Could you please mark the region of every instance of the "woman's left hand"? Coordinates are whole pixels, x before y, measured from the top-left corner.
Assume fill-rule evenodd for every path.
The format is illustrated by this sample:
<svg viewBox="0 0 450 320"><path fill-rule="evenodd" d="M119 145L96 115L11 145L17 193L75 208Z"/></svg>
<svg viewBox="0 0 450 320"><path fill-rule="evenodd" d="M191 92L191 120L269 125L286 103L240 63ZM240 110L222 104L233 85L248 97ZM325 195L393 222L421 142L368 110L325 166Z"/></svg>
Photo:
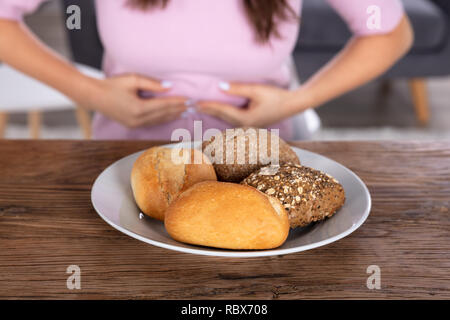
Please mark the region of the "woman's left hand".
<svg viewBox="0 0 450 320"><path fill-rule="evenodd" d="M235 126L247 126L264 127L278 122L295 114L308 107L297 104L293 106L293 92L278 87L258 84L222 83L220 86L223 91L232 95L244 97L250 100L247 108L238 108L232 105L225 103L210 101L204 101L197 103L197 111L214 116L226 121Z"/></svg>

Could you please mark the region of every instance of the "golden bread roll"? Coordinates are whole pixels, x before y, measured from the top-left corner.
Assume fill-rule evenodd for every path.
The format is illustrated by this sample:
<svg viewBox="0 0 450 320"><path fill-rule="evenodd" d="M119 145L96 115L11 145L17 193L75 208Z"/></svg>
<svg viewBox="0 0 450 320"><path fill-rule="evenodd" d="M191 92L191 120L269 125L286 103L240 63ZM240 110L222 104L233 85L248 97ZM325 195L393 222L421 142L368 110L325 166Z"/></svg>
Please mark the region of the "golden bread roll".
<svg viewBox="0 0 450 320"><path fill-rule="evenodd" d="M342 207L345 201L345 193L341 184L335 179L329 175L322 172L308 167L296 165L282 165L275 171L270 169L270 175L265 172L268 168L264 167L249 176L241 183L254 187L258 190L268 195L275 197L281 202L288 213L291 227L293 228L307 225L313 222L322 220L331 216Z"/></svg>
<svg viewBox="0 0 450 320"><path fill-rule="evenodd" d="M270 133L267 129L245 128L236 128L223 131L221 138L214 136L209 140L203 142L202 149L213 163L215 170L220 181L233 182L240 182L250 174L262 167L271 164L300 164L297 154L291 149L289 145L277 136ZM278 163L272 163L273 158L277 158ZM226 154L229 153L228 160ZM272 145L273 140L276 144Z"/></svg>
<svg viewBox="0 0 450 320"><path fill-rule="evenodd" d="M195 185L180 195L167 209L165 217L165 226L167 231L173 239L182 242L197 245L228 249L269 249L278 247L284 243L289 233L289 223L287 214L278 200L262 193L251 187L237 184L221 182L203 182Z"/></svg>
<svg viewBox="0 0 450 320"><path fill-rule="evenodd" d="M132 169L131 178L131 183L133 194L137 204L143 213L158 220L164 220L164 213L172 201L176 199L181 192L199 182L211 180L216 182L217 178L214 169L208 158L202 154L200 150L176 149L172 149L160 147L154 147L144 152L136 161Z"/></svg>

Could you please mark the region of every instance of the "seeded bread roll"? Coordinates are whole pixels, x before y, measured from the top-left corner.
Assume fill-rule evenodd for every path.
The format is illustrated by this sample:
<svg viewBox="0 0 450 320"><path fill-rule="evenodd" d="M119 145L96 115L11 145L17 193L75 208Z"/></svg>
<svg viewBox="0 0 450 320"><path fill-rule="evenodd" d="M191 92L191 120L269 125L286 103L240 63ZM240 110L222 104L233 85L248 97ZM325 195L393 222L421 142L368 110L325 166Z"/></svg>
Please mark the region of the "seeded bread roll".
<svg viewBox="0 0 450 320"><path fill-rule="evenodd" d="M278 247L284 243L289 233L289 221L286 212L278 200L262 193L251 187L237 184L221 182L203 182L195 185L184 192L167 209L165 217L165 227L170 236L178 241L191 244L220 248L245 250L252 249L269 249Z"/></svg>
<svg viewBox="0 0 450 320"><path fill-rule="evenodd" d="M275 175L268 171L269 167L265 167L247 177L242 183L254 187L258 190L276 198L281 202L288 213L291 228L305 226L313 222L322 220L333 215L337 210L341 208L345 201L345 193L343 188L336 179L319 171L304 166L296 165L281 165Z"/></svg>
<svg viewBox="0 0 450 320"><path fill-rule="evenodd" d="M204 181L217 180L214 169L207 157L202 154L200 150L172 149L158 147L154 147L143 153L136 161L132 169L131 178L131 183L133 194L137 204L143 213L158 220L164 220L164 213L171 202L177 198L180 193L195 184ZM182 151L188 156L182 159ZM172 152L176 152L174 157Z"/></svg>
<svg viewBox="0 0 450 320"><path fill-rule="evenodd" d="M272 134L266 129L244 128L236 128L238 129L227 130L222 132L222 140L215 137L208 141L205 141L202 146L204 152L210 159L213 164L220 181L233 182L240 182L251 173L266 165L273 164L270 159L275 158L277 151L278 151L278 164L300 164L297 154L289 147L289 145L277 136ZM275 149L275 143L273 146L274 153L272 153L272 139L278 142L278 150ZM229 160L227 160L227 146L230 150ZM222 155L218 157L217 152L221 151ZM261 143L260 138L266 138Z"/></svg>

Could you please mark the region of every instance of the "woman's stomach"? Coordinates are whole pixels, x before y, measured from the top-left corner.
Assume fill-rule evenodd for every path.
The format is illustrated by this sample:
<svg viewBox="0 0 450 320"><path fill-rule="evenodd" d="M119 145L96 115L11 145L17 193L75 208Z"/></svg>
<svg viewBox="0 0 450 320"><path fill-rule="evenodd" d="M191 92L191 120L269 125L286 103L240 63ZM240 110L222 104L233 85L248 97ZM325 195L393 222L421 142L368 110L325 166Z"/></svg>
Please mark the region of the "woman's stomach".
<svg viewBox="0 0 450 320"><path fill-rule="evenodd" d="M168 91L163 93L145 92L139 92L140 96L144 99L149 99L157 97L174 96L184 97L188 99L187 110L181 117L173 121L156 125L140 127L131 129L98 113L94 115L93 128L94 139L109 140L125 139L128 140L158 140L173 141L180 138L175 136L182 129L189 133L193 140L199 138L199 130L202 136L206 130L211 129L225 130L234 126L227 122L218 118L198 112L195 107L199 101L215 101L229 104L237 108L245 108L248 103L248 99L241 97L230 95L220 89L218 84L224 81L234 81L231 79L225 79L209 75L177 73L176 74L153 76L153 78L162 81L169 81L172 86ZM271 125L269 129L278 129L281 137L285 139L292 139L293 131L290 119ZM251 83L260 83L276 85L282 87L287 87L289 82L284 76L277 79L275 78L265 81L251 81ZM120 74L119 71L114 74Z"/></svg>

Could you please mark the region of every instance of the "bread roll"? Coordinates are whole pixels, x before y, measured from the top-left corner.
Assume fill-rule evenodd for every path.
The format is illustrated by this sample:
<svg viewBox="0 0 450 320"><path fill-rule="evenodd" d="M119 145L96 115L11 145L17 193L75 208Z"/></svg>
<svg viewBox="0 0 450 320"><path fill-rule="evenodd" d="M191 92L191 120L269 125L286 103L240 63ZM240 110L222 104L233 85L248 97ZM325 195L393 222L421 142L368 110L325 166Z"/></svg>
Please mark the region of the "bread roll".
<svg viewBox="0 0 450 320"><path fill-rule="evenodd" d="M277 136L273 135L266 129L244 128L239 128L223 131L221 139L214 135L209 141L205 141L202 146L205 153L213 163L215 169L219 180L229 182L240 182L251 173L268 164L300 164L297 154L289 147L289 145ZM273 154L272 151L272 139L278 143L278 149L273 144ZM270 162L274 157L278 158L278 163ZM229 148L230 158L227 160L227 146ZM222 156L217 156L219 151ZM260 138L266 138L262 142ZM240 146L238 141L242 141Z"/></svg>
<svg viewBox="0 0 450 320"><path fill-rule="evenodd" d="M131 183L133 194L137 204L143 213L158 220L164 220L164 213L171 202L177 198L180 193L195 184L199 182L211 180L216 182L217 178L214 169L207 157L202 154L200 150L175 149L171 149L159 147L154 147L144 152L136 161L132 169L131 178ZM183 151L186 160L180 161L178 157ZM173 152L176 152L176 157L173 157ZM195 159L201 159L201 161L195 161Z"/></svg>
<svg viewBox="0 0 450 320"><path fill-rule="evenodd" d="M266 166L248 177L241 183L254 187L268 195L275 197L281 202L288 213L290 224L292 228L309 225L312 222L319 221L332 216L337 210L341 208L345 201L345 193L341 184L331 176L321 172L304 166L292 165L282 165L273 175L263 171L267 170Z"/></svg>
<svg viewBox="0 0 450 320"><path fill-rule="evenodd" d="M171 204L166 212L165 225L167 231L171 237L178 241L191 244L228 249L266 249L275 248L283 244L288 236L289 228L289 223L286 211L282 207L279 201L260 192L253 188L243 185L221 182L204 182L197 184L181 194L176 201Z"/></svg>

